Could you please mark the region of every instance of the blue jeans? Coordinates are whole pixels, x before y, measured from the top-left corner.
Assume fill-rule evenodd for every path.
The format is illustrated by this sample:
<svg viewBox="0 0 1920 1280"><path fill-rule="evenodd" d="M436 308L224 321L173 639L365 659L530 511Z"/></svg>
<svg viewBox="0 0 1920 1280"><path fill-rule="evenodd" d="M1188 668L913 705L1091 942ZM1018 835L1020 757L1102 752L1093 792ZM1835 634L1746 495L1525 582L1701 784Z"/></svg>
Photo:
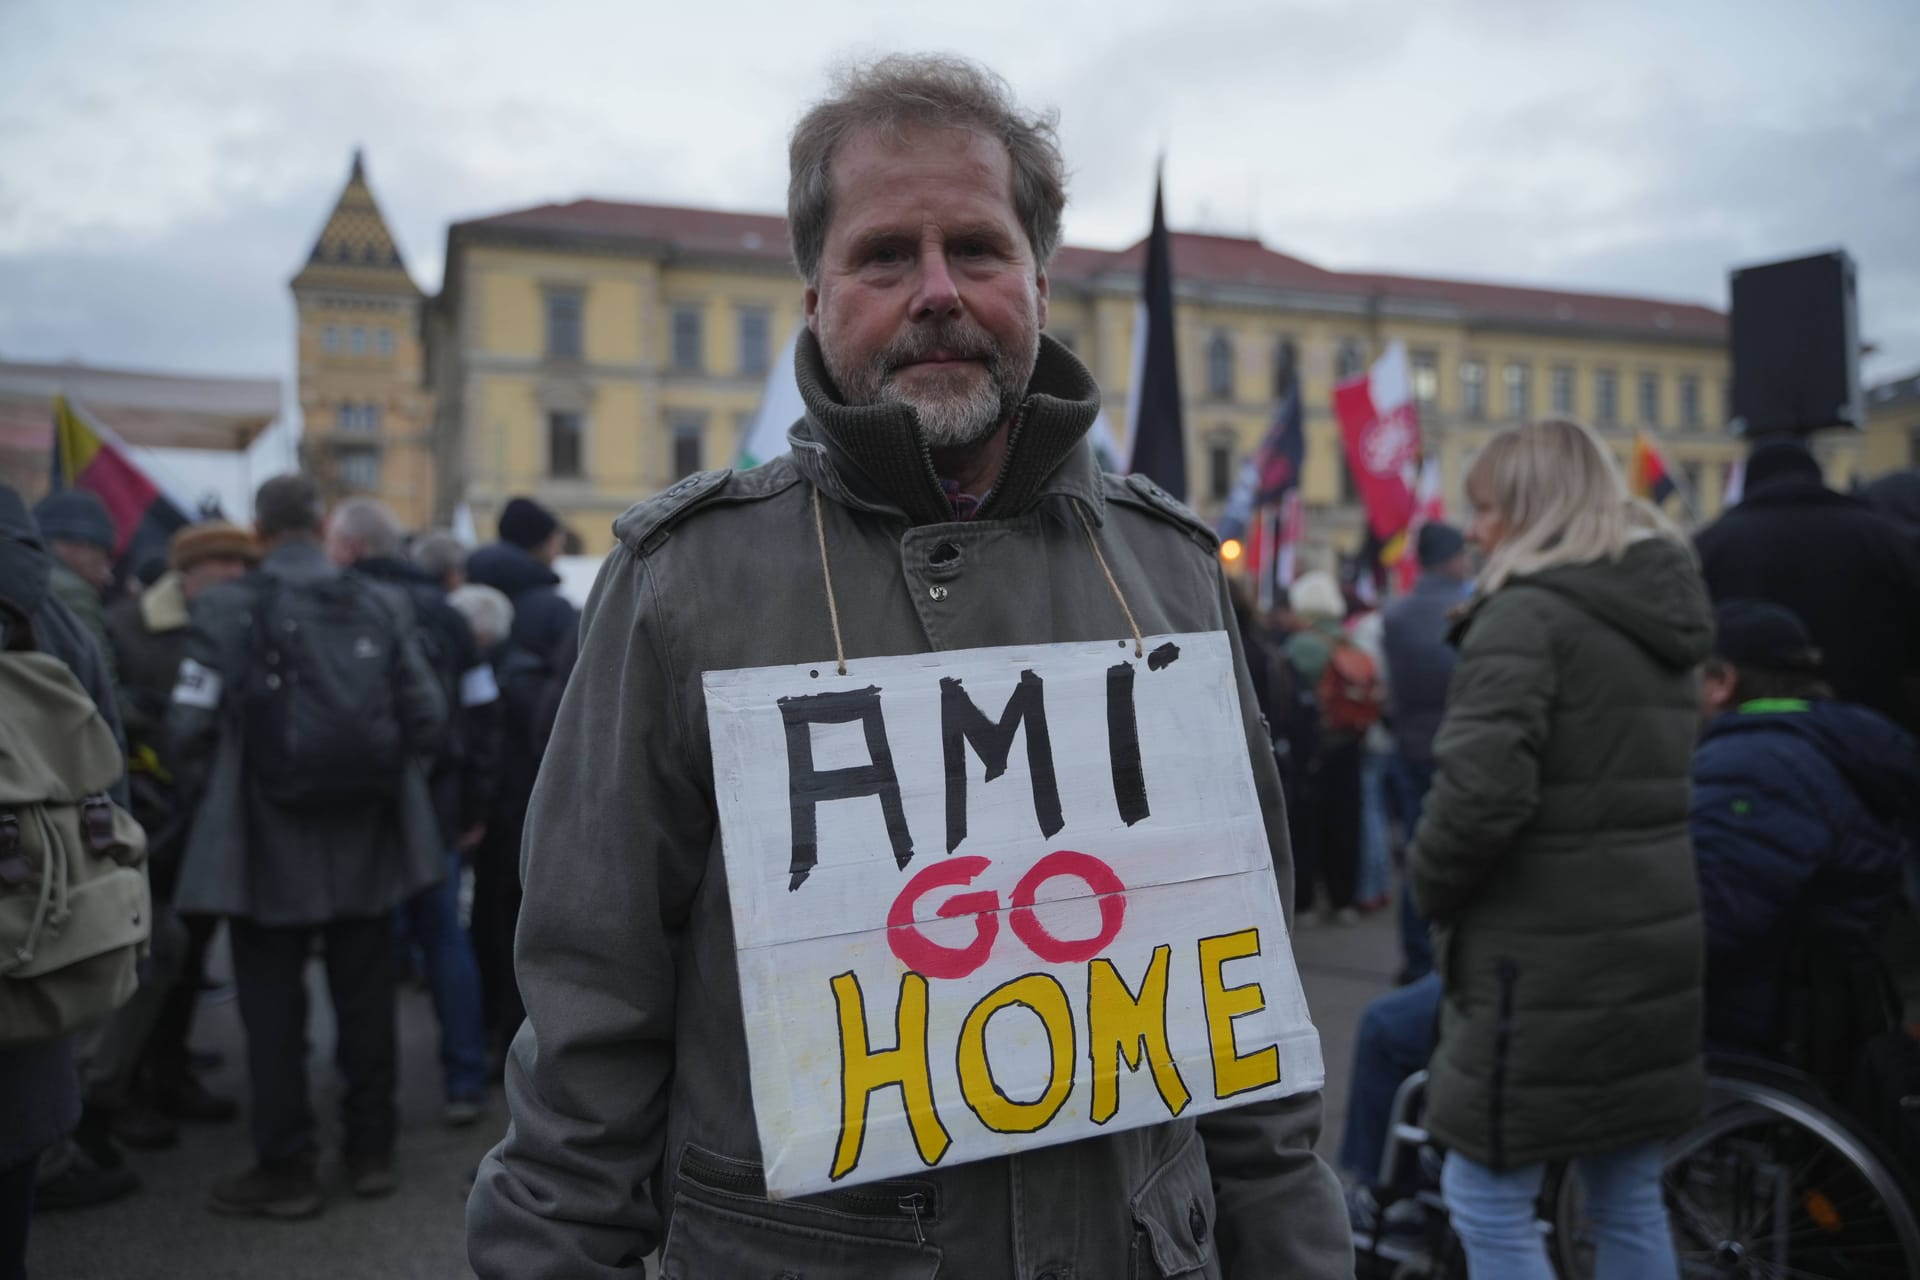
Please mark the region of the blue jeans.
<svg viewBox="0 0 1920 1280"><path fill-rule="evenodd" d="M1363 756L1361 784L1362 800L1362 820L1360 865L1356 898L1359 903L1371 903L1386 896L1391 884L1389 813L1384 780L1393 759L1390 755L1369 750Z"/></svg>
<svg viewBox="0 0 1920 1280"><path fill-rule="evenodd" d="M1396 754L1388 760L1385 780L1387 801L1401 821L1407 844L1412 843L1435 772L1433 761L1412 761ZM1402 979L1412 981L1433 971L1432 947L1426 922L1419 916L1403 880L1399 909L1403 962Z"/></svg>
<svg viewBox="0 0 1920 1280"><path fill-rule="evenodd" d="M1349 1173L1369 1186L1377 1180L1385 1147L1393 1099L1403 1081L1426 1065L1435 1041L1435 1029L1443 986L1435 973L1375 999L1363 1011L1355 1042L1347 1103L1346 1123L1339 1156L1340 1164Z"/></svg>
<svg viewBox="0 0 1920 1280"><path fill-rule="evenodd" d="M1594 1280L1677 1280L1678 1269L1661 1188L1664 1144L1655 1141L1575 1160L1573 1168L1581 1179L1596 1240ZM1453 1229L1463 1245L1473 1280L1555 1280L1534 1212L1546 1166L1534 1165L1499 1173L1450 1151L1443 1170L1442 1189Z"/></svg>
<svg viewBox="0 0 1920 1280"><path fill-rule="evenodd" d="M446 1096L449 1101L475 1101L486 1092L486 1042L479 971L466 931L461 927L459 916L460 855L456 849L447 851L444 879L397 908L396 931L410 936L419 946L441 1034L441 1059Z"/></svg>

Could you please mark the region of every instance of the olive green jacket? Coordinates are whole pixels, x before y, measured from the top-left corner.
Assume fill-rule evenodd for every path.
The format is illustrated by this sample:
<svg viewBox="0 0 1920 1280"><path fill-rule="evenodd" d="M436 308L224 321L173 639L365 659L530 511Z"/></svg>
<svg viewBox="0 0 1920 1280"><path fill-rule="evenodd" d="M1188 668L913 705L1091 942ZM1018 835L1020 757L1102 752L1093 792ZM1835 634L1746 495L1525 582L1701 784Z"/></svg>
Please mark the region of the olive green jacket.
<svg viewBox="0 0 1920 1280"><path fill-rule="evenodd" d="M1494 1168L1513 1168L1664 1137L1687 1125L1702 1103L1702 926L1688 829L1690 760L1699 720L1697 665L1708 656L1713 626L1708 598L1688 549L1652 538L1632 545L1622 559L1554 569L1518 579L1475 602L1454 633L1460 653L1436 747L1438 772L1410 853L1409 874L1418 907L1436 926L1436 958L1446 989L1429 1084L1429 1127L1448 1147Z"/></svg>
<svg viewBox="0 0 1920 1280"><path fill-rule="evenodd" d="M794 1275L891 1280L1021 1280L1180 1276L1192 1280L1351 1277L1354 1262L1337 1180L1314 1153L1321 1099L1307 1094L793 1200L764 1198L701 672L834 658L835 644L815 522L815 493L848 657L1122 637L1129 623L1089 542L1089 529L1143 632L1226 631L1234 643L1246 742L1284 903L1291 898L1292 872L1277 774L1237 640L1211 531L1145 479L1101 474L1083 437L1098 407L1092 378L1069 351L1048 339L1015 423L1006 465L976 521L955 522L908 407L838 405L811 339L802 335L797 372L809 415L791 432L792 454L742 473L704 472L626 514L586 610L577 662L528 815L515 965L528 1016L506 1068L512 1128L482 1165L468 1205L469 1258L483 1280L636 1276L639 1259L658 1248L665 1280Z"/></svg>

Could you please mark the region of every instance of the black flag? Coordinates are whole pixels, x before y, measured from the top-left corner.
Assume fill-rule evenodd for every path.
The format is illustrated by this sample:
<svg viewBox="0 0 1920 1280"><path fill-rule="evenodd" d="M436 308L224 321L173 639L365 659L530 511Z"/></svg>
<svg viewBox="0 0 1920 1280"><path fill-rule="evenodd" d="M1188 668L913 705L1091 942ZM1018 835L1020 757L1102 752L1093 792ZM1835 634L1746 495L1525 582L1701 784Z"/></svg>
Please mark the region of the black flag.
<svg viewBox="0 0 1920 1280"><path fill-rule="evenodd" d="M1157 174L1152 223L1142 276L1142 296L1136 319L1129 422L1130 471L1145 475L1182 502L1187 498L1186 463L1176 348L1170 239L1166 228L1160 179Z"/></svg>

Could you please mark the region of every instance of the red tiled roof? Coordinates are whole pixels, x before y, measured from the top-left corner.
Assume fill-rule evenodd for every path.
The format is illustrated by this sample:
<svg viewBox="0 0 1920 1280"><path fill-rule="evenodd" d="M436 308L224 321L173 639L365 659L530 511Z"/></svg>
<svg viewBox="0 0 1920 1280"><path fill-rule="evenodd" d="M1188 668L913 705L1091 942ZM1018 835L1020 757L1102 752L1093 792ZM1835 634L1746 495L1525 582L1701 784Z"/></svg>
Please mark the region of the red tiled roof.
<svg viewBox="0 0 1920 1280"><path fill-rule="evenodd" d="M1650 331L1697 339L1721 339L1727 334L1727 316L1711 307L1653 299L1379 273L1332 271L1266 247L1257 239L1175 231L1172 245L1175 280L1434 303L1457 307L1470 322L1522 324L1531 327ZM745 255L774 261L789 255L784 218L778 216L588 199L521 210L455 224L454 230L473 228L656 241L691 254ZM1049 270L1055 281L1084 281L1109 272L1137 272L1145 249L1143 240L1118 251L1063 245Z"/></svg>
<svg viewBox="0 0 1920 1280"><path fill-rule="evenodd" d="M585 199L565 204L549 204L455 224L454 229L477 228L636 239L662 242L689 253L743 254L782 261L789 256L785 219L781 216Z"/></svg>

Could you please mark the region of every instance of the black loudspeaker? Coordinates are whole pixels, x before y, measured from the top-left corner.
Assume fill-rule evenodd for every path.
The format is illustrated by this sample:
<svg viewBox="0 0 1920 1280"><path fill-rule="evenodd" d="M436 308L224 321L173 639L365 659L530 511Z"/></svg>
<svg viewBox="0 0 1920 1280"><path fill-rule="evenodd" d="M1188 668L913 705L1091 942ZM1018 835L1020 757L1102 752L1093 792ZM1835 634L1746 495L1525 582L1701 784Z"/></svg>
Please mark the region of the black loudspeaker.
<svg viewBox="0 0 1920 1280"><path fill-rule="evenodd" d="M1735 269L1731 275L1732 429L1750 437L1784 433L1804 434L1831 427L1864 428L1865 414L1860 385L1855 266L1844 250L1804 258Z"/></svg>

